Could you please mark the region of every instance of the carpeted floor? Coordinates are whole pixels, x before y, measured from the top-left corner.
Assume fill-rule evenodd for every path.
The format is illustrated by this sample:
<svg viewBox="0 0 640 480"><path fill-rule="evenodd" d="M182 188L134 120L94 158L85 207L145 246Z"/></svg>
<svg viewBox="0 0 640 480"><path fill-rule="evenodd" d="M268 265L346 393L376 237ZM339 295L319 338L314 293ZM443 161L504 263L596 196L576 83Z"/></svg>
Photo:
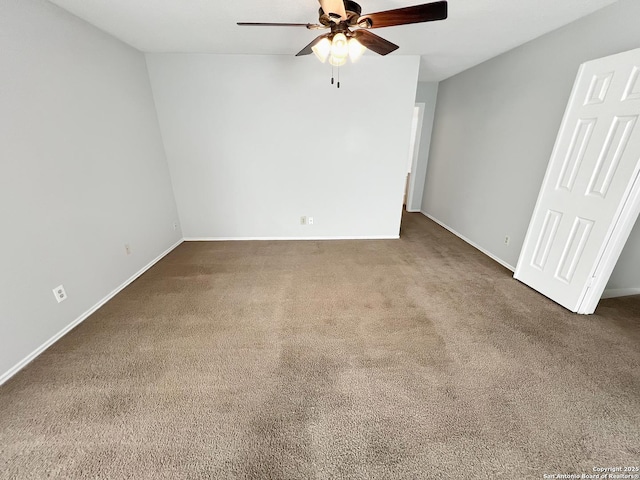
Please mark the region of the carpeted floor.
<svg viewBox="0 0 640 480"><path fill-rule="evenodd" d="M543 479L545 474L593 473L593 467L640 466L640 297L604 300L594 316L574 316L511 278L511 273L421 215L405 213L402 240L375 241L231 242L183 244L0 388L0 478L277 479Z"/></svg>

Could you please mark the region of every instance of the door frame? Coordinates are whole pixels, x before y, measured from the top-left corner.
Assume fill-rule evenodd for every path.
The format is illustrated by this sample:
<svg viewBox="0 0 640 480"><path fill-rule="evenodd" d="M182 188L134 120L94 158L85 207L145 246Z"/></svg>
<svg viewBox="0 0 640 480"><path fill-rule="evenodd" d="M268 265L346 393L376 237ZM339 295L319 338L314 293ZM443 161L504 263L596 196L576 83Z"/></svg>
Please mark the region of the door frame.
<svg viewBox="0 0 640 480"><path fill-rule="evenodd" d="M411 174L409 178L409 183L407 193L406 207L409 212L415 211L410 207L413 203L415 189L417 180L416 175L419 156L420 145L423 123L424 115L426 107L426 103L420 103L416 102L414 107L418 108L418 118L412 155L412 159ZM424 183L425 178L422 178L422 182Z"/></svg>

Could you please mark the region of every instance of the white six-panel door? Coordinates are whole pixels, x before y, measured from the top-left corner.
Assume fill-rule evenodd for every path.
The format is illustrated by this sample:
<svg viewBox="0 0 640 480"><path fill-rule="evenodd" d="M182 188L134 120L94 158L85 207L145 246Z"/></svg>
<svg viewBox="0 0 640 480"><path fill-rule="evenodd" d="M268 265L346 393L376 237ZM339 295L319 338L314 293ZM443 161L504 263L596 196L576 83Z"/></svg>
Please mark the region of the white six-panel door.
<svg viewBox="0 0 640 480"><path fill-rule="evenodd" d="M519 280L572 311L582 313L593 313L607 280L625 242L637 214L637 195L632 194L640 187L636 181L640 168L640 48L631 51L585 63L580 68L554 148L514 275ZM596 300L585 303L590 288L594 289L594 278L601 288ZM607 265L603 267L602 261L605 257Z"/></svg>

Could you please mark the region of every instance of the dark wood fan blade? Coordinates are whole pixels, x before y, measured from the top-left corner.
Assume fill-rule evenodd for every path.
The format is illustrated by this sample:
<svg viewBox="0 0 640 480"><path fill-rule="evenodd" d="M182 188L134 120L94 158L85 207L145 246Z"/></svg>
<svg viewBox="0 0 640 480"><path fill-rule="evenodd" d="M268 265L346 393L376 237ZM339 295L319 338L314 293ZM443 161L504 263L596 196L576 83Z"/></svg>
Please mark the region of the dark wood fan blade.
<svg viewBox="0 0 640 480"><path fill-rule="evenodd" d="M401 25L447 19L448 13L448 8L447 1L439 1L431 3L408 7L385 11L364 15L359 18L358 24L367 23L369 28L378 28Z"/></svg>
<svg viewBox="0 0 640 480"><path fill-rule="evenodd" d="M318 42L324 38L329 36L329 34L325 34L317 37L315 39L299 52L295 55L298 56L308 55L312 53L313 53L312 47L315 46Z"/></svg>
<svg viewBox="0 0 640 480"><path fill-rule="evenodd" d="M300 27L305 27L311 29L317 25L305 23L279 23L257 22L237 22L237 25L242 26L277 26ZM318 27L322 27L319 24Z"/></svg>
<svg viewBox="0 0 640 480"><path fill-rule="evenodd" d="M393 52L400 47L366 30L358 30L353 32L353 36L364 46L368 49L383 56Z"/></svg>

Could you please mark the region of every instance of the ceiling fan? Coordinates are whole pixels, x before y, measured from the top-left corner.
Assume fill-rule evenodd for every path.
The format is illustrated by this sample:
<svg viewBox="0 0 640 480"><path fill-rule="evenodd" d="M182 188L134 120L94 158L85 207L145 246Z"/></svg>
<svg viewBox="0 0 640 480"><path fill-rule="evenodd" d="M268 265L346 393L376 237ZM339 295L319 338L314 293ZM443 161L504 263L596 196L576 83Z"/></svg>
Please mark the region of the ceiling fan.
<svg viewBox="0 0 640 480"><path fill-rule="evenodd" d="M348 56L354 61L358 58L368 49L380 55L386 55L396 50L398 46L368 31L372 29L447 19L447 1L438 1L430 3L362 15L360 5L353 0L319 0L320 5L319 14L319 24L301 23L281 23L237 22L241 26L280 26L303 27L310 29L330 29L330 32L319 36L299 52L296 56L308 55L314 53L323 64L328 59L332 66L340 66L345 64Z"/></svg>

